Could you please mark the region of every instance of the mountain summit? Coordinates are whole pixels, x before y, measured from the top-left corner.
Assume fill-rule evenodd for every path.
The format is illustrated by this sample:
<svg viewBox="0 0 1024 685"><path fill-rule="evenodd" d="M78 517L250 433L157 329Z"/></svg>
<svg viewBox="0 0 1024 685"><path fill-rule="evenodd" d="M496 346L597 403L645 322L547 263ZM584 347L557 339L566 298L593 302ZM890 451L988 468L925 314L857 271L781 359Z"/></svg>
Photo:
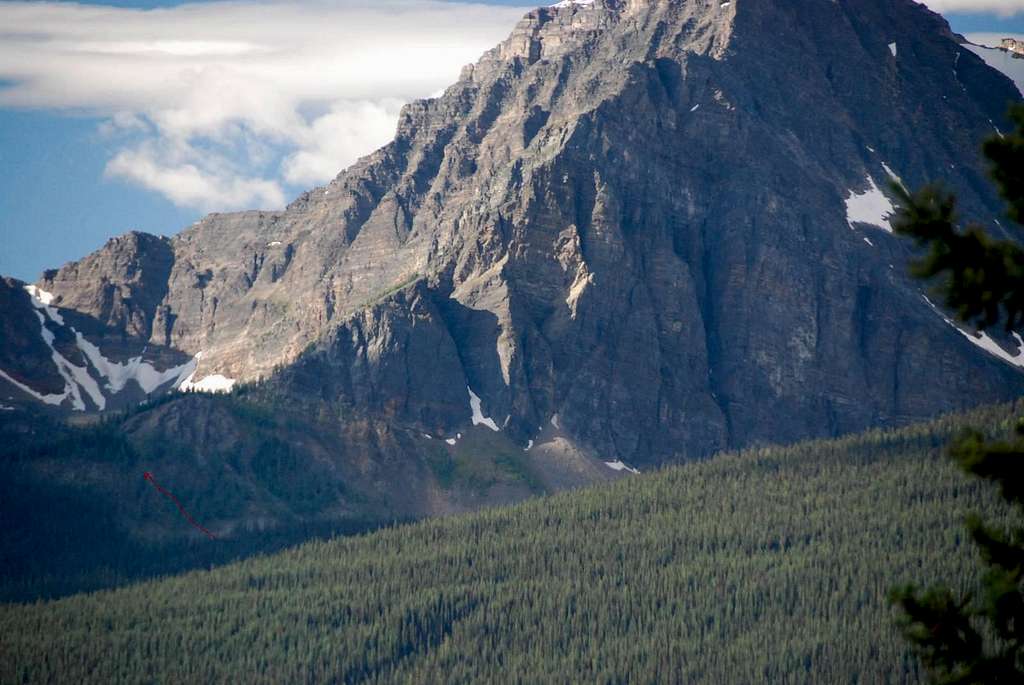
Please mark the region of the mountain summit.
<svg viewBox="0 0 1024 685"><path fill-rule="evenodd" d="M471 429L494 431L525 450L542 443L598 459L621 471L764 441L779 442L906 422L960 407L1018 395L1024 388L1024 346L956 329L905 274L906 246L890 233L888 185L893 178L913 187L941 177L958 192L964 213L998 228L1000 205L987 184L978 144L1003 126L1006 105L1021 96L1011 82L957 42L944 19L911 0L732 0L569 0L530 12L505 41L484 55L438 98L413 102L402 110L395 140L281 210L212 214L171 239L131 233L43 277L27 290L11 280L1 286L0 402L89 412L123 406L173 388L220 390L262 378L284 402L315 402L341 410L345 422L367 420L419 440L452 440Z"/></svg>

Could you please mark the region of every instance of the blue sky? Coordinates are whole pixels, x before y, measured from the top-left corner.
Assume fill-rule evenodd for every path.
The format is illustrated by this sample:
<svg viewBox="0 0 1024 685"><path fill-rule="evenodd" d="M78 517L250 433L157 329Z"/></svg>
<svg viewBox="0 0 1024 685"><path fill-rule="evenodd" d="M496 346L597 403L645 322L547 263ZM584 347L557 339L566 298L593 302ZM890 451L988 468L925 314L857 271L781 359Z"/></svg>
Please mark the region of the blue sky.
<svg viewBox="0 0 1024 685"><path fill-rule="evenodd" d="M526 3L516 0L490 0L491 8L450 2L442 7L427 0L320 0L300 6L248 2L194 4L183 8L178 2L113 0L97 5L0 3L0 274L34 281L42 271L83 256L113 236L132 229L171 235L212 210L280 206L305 189L326 181L358 156L389 140L401 102L434 93L456 79L459 69L507 34ZM1024 10L1007 17L991 12L945 12L955 31L963 33L1024 34ZM932 7L977 7L1015 9L1018 0L933 0ZM180 35L166 35L170 20ZM161 8L156 14L137 9Z"/></svg>

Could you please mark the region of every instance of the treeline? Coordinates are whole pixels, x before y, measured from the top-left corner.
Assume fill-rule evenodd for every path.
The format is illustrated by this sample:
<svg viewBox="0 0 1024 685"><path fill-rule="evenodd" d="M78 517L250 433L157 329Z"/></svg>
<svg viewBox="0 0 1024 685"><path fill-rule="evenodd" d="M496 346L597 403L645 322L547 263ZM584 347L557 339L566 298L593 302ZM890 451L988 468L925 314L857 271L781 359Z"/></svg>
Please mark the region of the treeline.
<svg viewBox="0 0 1024 685"><path fill-rule="evenodd" d="M972 545L962 538L962 517L970 509L1000 517L998 501L984 486L963 476L942 456L945 441L968 424L1005 432L1024 405L993 407L904 429L781 448L756 449L509 507L320 542L217 569L54 602L0 607L0 682L13 682L580 682L835 683L918 682L922 675L899 636L885 595L896 583L940 581L968 590L977 584Z"/></svg>

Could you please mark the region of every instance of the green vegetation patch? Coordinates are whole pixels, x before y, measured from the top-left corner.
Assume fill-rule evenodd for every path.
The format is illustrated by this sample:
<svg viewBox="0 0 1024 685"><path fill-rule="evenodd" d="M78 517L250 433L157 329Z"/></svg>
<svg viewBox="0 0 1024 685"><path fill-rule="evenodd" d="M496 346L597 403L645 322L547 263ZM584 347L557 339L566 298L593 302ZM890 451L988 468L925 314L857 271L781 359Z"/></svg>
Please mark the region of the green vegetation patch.
<svg viewBox="0 0 1024 685"><path fill-rule="evenodd" d="M481 492L498 485L525 485L533 494L542 494L545 490L543 484L530 466L522 450L502 434L483 428L468 430L455 445L450 447L441 440L437 440L428 453L427 463L441 487L447 490L458 489L474 492Z"/></svg>

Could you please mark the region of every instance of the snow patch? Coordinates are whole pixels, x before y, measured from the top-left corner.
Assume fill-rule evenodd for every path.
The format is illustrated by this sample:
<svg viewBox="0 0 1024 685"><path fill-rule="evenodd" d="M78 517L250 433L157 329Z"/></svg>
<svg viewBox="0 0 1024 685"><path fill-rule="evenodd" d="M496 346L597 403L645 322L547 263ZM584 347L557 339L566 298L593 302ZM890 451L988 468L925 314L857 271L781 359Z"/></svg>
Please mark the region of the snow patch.
<svg viewBox="0 0 1024 685"><path fill-rule="evenodd" d="M898 53L897 47L897 43L896 42L892 42L888 44L888 47L893 57L896 57Z"/></svg>
<svg viewBox="0 0 1024 685"><path fill-rule="evenodd" d="M46 327L46 319L42 312L51 309L45 306L35 312L41 326L41 336L51 351L51 358L57 368L58 372L65 382L65 393L60 396L60 400L55 401L58 396L54 395L43 396L34 392L29 393L48 404L59 404L70 395L72 402L72 408L77 411L85 411L86 406L81 394L79 382L85 383L86 390L94 399L100 410L105 409L105 400L92 378L88 376L87 370L73 365L54 348L55 335ZM23 389L27 390L27 386L19 385Z"/></svg>
<svg viewBox="0 0 1024 685"><path fill-rule="evenodd" d="M886 173L890 178L892 180L897 183L901 186L904 186L903 182L900 176L895 173L884 161L881 164Z"/></svg>
<svg viewBox="0 0 1024 685"><path fill-rule="evenodd" d="M863 237L864 242L873 247L874 245L870 240L870 239L865 236L866 237Z"/></svg>
<svg viewBox="0 0 1024 685"><path fill-rule="evenodd" d="M698 104L694 105L690 110L690 112L695 112L700 106L699 102Z"/></svg>
<svg viewBox="0 0 1024 685"><path fill-rule="evenodd" d="M106 379L106 387L111 393L116 394L122 391L130 380L134 380L143 392L148 395L167 383L177 380L183 381L195 370L197 363L195 359L178 366L162 371L158 370L140 356L131 358L125 363L114 362L106 358L98 347L89 341L79 332L75 331L77 345L102 378Z"/></svg>
<svg viewBox="0 0 1024 685"><path fill-rule="evenodd" d="M57 324L63 326L65 323L63 318L55 307L51 306L55 296L53 294L43 290L33 285L28 285L24 287L30 296L33 306L37 309L45 311L48 317Z"/></svg>
<svg viewBox="0 0 1024 685"><path fill-rule="evenodd" d="M559 418L557 414L555 414L550 418L550 423L556 430L561 428L560 427L559 422Z"/></svg>
<svg viewBox="0 0 1024 685"><path fill-rule="evenodd" d="M637 469L630 467L621 461L615 461L611 462L605 462L605 465L613 470L618 471L626 471L630 473L637 474L641 473Z"/></svg>
<svg viewBox="0 0 1024 685"><path fill-rule="evenodd" d="M102 392L97 382L90 376L86 367L79 367L69 362L61 356L65 371L70 375L72 384L77 384L77 386L86 391L100 412L106 408L106 398ZM84 411L85 407L79 395L80 410ZM68 379L67 374L64 378Z"/></svg>
<svg viewBox="0 0 1024 685"><path fill-rule="evenodd" d="M84 411L86 407L81 391L86 393L99 411L106 410L107 399L96 380L89 372L89 365L93 367L100 378L105 380L106 389L113 394L120 393L130 380L134 380L144 393L150 394L161 386L171 382L181 383L195 370L196 360L160 372L140 356L132 358L123 364L106 359L99 347L89 341L73 327L68 327L75 336L76 345L86 361L86 366L78 366L72 363L54 348L55 335L47 326L47 318L56 325L65 326L65 321L56 307L52 306L54 295L35 286L24 286L30 297L40 323L40 335L51 351L51 355L58 372L65 381L65 392L60 395L42 395L15 381L5 374L6 378L36 398L48 404L61 404L70 395L74 411Z"/></svg>
<svg viewBox="0 0 1024 685"><path fill-rule="evenodd" d="M40 311L36 311L35 313L39 320L41 327L41 336L47 345L52 348L55 341L55 334L46 327L46 319Z"/></svg>
<svg viewBox="0 0 1024 685"><path fill-rule="evenodd" d="M852 230L856 223L864 223L872 225L891 233L892 229L889 219L895 209L890 201L877 186L870 174L866 179L869 186L862 194L851 190L846 202L847 220Z"/></svg>
<svg viewBox="0 0 1024 685"><path fill-rule="evenodd" d="M527 446L524 448L524 452L528 451L533 448L534 442L531 438L528 442Z"/></svg>
<svg viewBox="0 0 1024 685"><path fill-rule="evenodd" d="M501 431L492 419L483 415L481 408L481 399L467 386L470 399L470 406L472 413L472 423L474 426L483 424L495 432Z"/></svg>
<svg viewBox="0 0 1024 685"><path fill-rule="evenodd" d="M272 241L267 243L267 247L276 247L282 245L282 241Z"/></svg>
<svg viewBox="0 0 1024 685"><path fill-rule="evenodd" d="M221 374L216 374L204 377L198 381L193 381L192 379L195 373L194 369L191 374L187 377L177 386L179 391L192 391L216 393L226 393L231 391L237 380L226 377Z"/></svg>
<svg viewBox="0 0 1024 685"><path fill-rule="evenodd" d="M1011 332L1018 345L1018 349L1015 355L1011 355L983 330L973 334L960 327L957 323L945 316L927 296L922 296L929 306L950 325L973 344L988 353L1018 368L1024 368L1024 339L1017 332Z"/></svg>
<svg viewBox="0 0 1024 685"><path fill-rule="evenodd" d="M1 370L0 376L34 398L48 405L59 406L70 396L72 401L72 408L77 411L85 411L86 406L81 394L81 388L85 389L101 411L105 406L105 399L95 382L89 375L87 369L73 365L54 348L55 336L46 326L47 318L59 325L64 326L64 319L51 304L54 298L52 294L30 285L24 287L31 299L40 325L40 334L44 342L51 349L51 358L65 383L64 392L60 394L43 394L16 380Z"/></svg>
<svg viewBox="0 0 1024 685"><path fill-rule="evenodd" d="M594 0L561 0L561 1L550 6L551 7L557 9L564 9L575 5L585 7L593 5Z"/></svg>
<svg viewBox="0 0 1024 685"><path fill-rule="evenodd" d="M458 441L454 438L449 438L444 441L449 445L453 447L456 443Z"/></svg>
<svg viewBox="0 0 1024 685"><path fill-rule="evenodd" d="M43 290L34 285L26 285L25 289L33 299L37 299L44 305L51 305L55 296L51 293Z"/></svg>
<svg viewBox="0 0 1024 685"><path fill-rule="evenodd" d="M95 381L89 374L87 368L74 365L54 348L55 336L46 326L46 316L55 323L63 326L64 320L54 308L45 302L52 302L53 296L32 286L26 286L36 309L35 313L39 321L41 337L51 350L51 358L65 383L65 392L61 395L42 395L15 381L5 374L6 378L33 396L47 404L59 405L70 395L73 409L77 411L86 411L86 406L80 391L85 390L99 410L105 409L106 399Z"/></svg>

